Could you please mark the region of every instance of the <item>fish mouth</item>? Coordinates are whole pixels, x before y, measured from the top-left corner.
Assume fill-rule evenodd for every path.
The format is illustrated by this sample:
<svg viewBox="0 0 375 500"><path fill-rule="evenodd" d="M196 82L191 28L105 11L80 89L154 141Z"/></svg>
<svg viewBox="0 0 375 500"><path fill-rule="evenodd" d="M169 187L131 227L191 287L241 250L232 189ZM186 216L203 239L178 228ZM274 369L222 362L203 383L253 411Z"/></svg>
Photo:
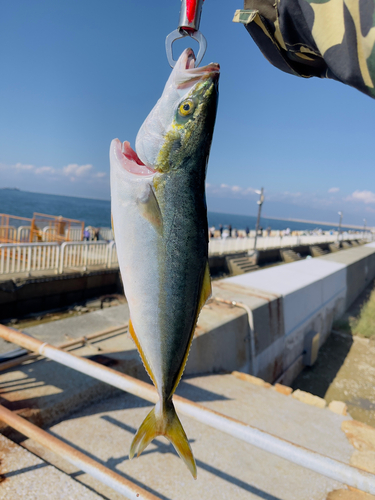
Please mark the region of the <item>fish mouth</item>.
<svg viewBox="0 0 375 500"><path fill-rule="evenodd" d="M182 89L188 87L201 80L208 79L217 80L220 75L220 65L217 63L211 63L202 67L195 67L196 58L194 52L191 48L187 48L180 57L179 75L177 77L177 88Z"/></svg>
<svg viewBox="0 0 375 500"><path fill-rule="evenodd" d="M135 151L131 147L129 142L125 140L122 144L119 139L115 139L112 144L113 154L120 164L125 170L131 174L139 176L150 176L155 175L156 171L142 162Z"/></svg>

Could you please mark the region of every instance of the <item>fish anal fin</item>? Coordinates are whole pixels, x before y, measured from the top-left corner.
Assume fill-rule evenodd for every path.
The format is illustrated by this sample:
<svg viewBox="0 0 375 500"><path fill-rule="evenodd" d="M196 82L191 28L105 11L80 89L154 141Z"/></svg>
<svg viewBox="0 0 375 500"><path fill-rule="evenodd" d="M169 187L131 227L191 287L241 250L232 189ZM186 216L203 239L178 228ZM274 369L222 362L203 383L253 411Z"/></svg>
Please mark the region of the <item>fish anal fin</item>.
<svg viewBox="0 0 375 500"><path fill-rule="evenodd" d="M165 436L172 444L180 457L184 462L195 479L197 476L197 471L194 457L186 435L184 430L175 410L172 402L170 401L161 410L159 402L150 412L142 423L133 439L130 450L129 457L131 460L136 453L138 457L142 452L151 442L155 438L160 435Z"/></svg>
<svg viewBox="0 0 375 500"><path fill-rule="evenodd" d="M139 209L141 214L145 219L149 221L154 228L158 234L162 235L163 231L163 221L161 212L159 204L155 194L153 190L150 186L145 196L143 196L137 200Z"/></svg>
<svg viewBox="0 0 375 500"><path fill-rule="evenodd" d="M212 291L210 274L208 261L206 264L206 266L203 281L200 298L198 308L198 316L200 312L200 311L208 299L211 295Z"/></svg>
<svg viewBox="0 0 375 500"><path fill-rule="evenodd" d="M145 356L142 348L135 332L131 319L129 319L129 332L138 350L145 368L152 381L156 388L157 388L157 386L155 378L152 372L151 368L147 359Z"/></svg>

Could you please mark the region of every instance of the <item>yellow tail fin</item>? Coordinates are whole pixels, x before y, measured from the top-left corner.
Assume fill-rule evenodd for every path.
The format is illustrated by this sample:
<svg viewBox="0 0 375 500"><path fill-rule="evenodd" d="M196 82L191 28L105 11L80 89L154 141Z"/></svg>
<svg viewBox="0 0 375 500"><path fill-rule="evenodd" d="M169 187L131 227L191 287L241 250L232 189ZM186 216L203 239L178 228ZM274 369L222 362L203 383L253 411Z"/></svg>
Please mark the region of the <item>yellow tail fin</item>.
<svg viewBox="0 0 375 500"><path fill-rule="evenodd" d="M159 402L150 412L142 423L133 439L130 450L129 456L131 460L136 453L138 457L146 447L150 444L153 439L159 435L165 436L172 444L180 457L186 465L195 479L197 478L197 471L195 461L187 437L175 410L172 402L170 401L162 409Z"/></svg>

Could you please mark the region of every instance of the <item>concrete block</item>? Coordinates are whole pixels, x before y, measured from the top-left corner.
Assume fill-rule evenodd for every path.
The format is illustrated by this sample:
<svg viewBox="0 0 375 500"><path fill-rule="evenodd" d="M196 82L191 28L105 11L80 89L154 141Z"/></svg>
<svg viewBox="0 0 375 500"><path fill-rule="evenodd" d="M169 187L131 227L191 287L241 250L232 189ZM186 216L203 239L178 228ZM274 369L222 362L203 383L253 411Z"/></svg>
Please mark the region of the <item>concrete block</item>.
<svg viewBox="0 0 375 500"><path fill-rule="evenodd" d="M266 388L270 388L272 387L270 383L265 382L263 379L250 375L246 373L236 371L232 371L232 375L239 379L253 384L262 387Z"/></svg>
<svg viewBox="0 0 375 500"><path fill-rule="evenodd" d="M250 358L249 326L247 313L243 309L234 307L228 305L212 302L202 309L194 335L193 342L189 354L186 366L184 371L185 375L195 375L204 373L229 372L242 367L249 365Z"/></svg>
<svg viewBox="0 0 375 500"><path fill-rule="evenodd" d="M289 335L323 307L327 305L341 294L345 293L346 280L344 263L328 262L313 259L293 263L244 275L226 279L225 283L232 283L276 294L283 297L283 306L285 335Z"/></svg>
<svg viewBox="0 0 375 500"><path fill-rule="evenodd" d="M335 413L346 416L347 414L347 406L344 402L340 401L331 401L328 406L329 410L330 410Z"/></svg>
<svg viewBox="0 0 375 500"><path fill-rule="evenodd" d="M272 385L272 389L281 394L288 396L291 394L292 394L293 390L291 387L286 386L282 384L276 383L273 387Z"/></svg>
<svg viewBox="0 0 375 500"><path fill-rule="evenodd" d="M368 245L353 248L333 254L323 256L317 259L321 260L340 263L346 265L346 285L347 289L345 307L348 308L375 276L375 247Z"/></svg>
<svg viewBox="0 0 375 500"><path fill-rule="evenodd" d="M326 406L326 402L324 399L301 390L298 389L292 393L292 397L304 403L320 408L325 408Z"/></svg>
<svg viewBox="0 0 375 500"><path fill-rule="evenodd" d="M303 369L304 368L303 359L302 353L296 360L289 365L287 367L279 377L274 382L289 386ZM284 352L284 356L287 357L288 351Z"/></svg>
<svg viewBox="0 0 375 500"><path fill-rule="evenodd" d="M282 372L284 368L283 361L284 325L282 298L278 295L232 283L228 280L221 280L213 283L213 297L217 297L229 301L234 301L238 304L243 304L250 313L249 321L251 325L255 343L256 367L252 367L248 366L246 371L254 373L256 370L256 375L272 383ZM249 337L250 333L249 325L247 326Z"/></svg>

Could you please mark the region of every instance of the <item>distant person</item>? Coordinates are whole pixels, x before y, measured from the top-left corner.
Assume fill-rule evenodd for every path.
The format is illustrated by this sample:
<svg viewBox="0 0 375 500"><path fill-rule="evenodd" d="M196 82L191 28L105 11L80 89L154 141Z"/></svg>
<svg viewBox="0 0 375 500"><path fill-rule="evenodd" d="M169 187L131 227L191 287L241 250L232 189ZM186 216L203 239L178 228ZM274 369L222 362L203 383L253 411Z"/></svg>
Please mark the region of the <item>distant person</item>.
<svg viewBox="0 0 375 500"><path fill-rule="evenodd" d="M220 236L222 239L223 233L223 228L222 224L219 225Z"/></svg>
<svg viewBox="0 0 375 500"><path fill-rule="evenodd" d="M230 223L228 226L229 237L232 237L232 226Z"/></svg>
<svg viewBox="0 0 375 500"><path fill-rule="evenodd" d="M84 241L89 241L90 239L90 233L87 228L86 228L83 233L83 237Z"/></svg>
<svg viewBox="0 0 375 500"><path fill-rule="evenodd" d="M94 231L94 235L93 239L94 241L98 241L99 239L99 230L97 227Z"/></svg>
<svg viewBox="0 0 375 500"><path fill-rule="evenodd" d="M249 227L247 225L245 229L246 237L249 237L250 231Z"/></svg>

